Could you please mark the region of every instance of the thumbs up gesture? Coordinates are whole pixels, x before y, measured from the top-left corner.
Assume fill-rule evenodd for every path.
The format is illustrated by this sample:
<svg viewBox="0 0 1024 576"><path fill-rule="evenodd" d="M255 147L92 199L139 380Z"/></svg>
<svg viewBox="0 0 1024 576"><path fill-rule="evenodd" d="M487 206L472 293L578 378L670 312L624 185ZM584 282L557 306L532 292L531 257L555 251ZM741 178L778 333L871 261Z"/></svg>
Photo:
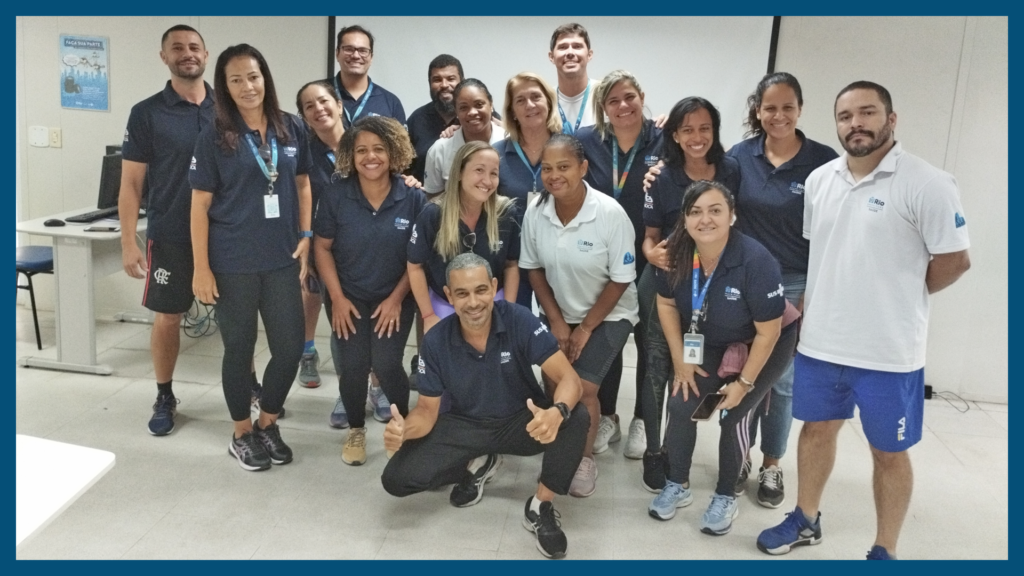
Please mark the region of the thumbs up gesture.
<svg viewBox="0 0 1024 576"><path fill-rule="evenodd" d="M533 414L533 418L527 425L526 429L530 436L542 444L548 444L555 440L562 418L561 414L557 408L542 409L536 406L531 399L527 399L527 407Z"/></svg>
<svg viewBox="0 0 1024 576"><path fill-rule="evenodd" d="M395 404L391 404L391 408L392 418L385 427L384 436L384 441L385 449L392 452L397 451L401 446L404 441L404 420Z"/></svg>

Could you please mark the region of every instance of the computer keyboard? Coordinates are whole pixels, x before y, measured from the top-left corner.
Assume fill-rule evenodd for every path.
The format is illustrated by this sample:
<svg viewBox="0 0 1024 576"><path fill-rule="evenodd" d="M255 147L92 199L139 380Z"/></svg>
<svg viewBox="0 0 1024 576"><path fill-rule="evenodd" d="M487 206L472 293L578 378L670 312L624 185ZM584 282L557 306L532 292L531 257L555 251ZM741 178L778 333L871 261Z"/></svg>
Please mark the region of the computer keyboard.
<svg viewBox="0 0 1024 576"><path fill-rule="evenodd" d="M90 223L104 218L115 217L118 215L118 206L108 208L100 209L77 215L65 218L65 222L80 223ZM139 218L144 218L146 214L145 210L139 210Z"/></svg>

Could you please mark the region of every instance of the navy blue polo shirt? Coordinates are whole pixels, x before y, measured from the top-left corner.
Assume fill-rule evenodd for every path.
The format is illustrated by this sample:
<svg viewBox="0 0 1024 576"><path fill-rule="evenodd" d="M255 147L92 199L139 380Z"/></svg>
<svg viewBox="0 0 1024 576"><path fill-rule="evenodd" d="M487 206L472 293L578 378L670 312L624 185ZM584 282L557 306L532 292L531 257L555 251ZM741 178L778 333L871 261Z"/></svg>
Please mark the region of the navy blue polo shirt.
<svg viewBox="0 0 1024 576"><path fill-rule="evenodd" d="M377 302L389 296L407 270L407 246L416 220L427 199L420 189L406 186L401 176L391 176L391 191L377 210L373 208L362 193L357 174L346 178L338 178L332 182L321 199L313 229L317 236L333 239L332 252L342 289L347 298L368 302Z"/></svg>
<svg viewBox="0 0 1024 576"><path fill-rule="evenodd" d="M449 125L459 125L457 117L450 122L446 122L436 109L432 101L415 110L408 118L408 130L416 155L409 173L422 183L424 177L426 157L428 150L440 137L441 132Z"/></svg>
<svg viewBox="0 0 1024 576"><path fill-rule="evenodd" d="M146 164L149 187L147 206L147 237L154 240L191 244L190 215L192 193L189 181L189 166L200 132L215 120L214 91L210 84L205 84L206 96L199 106L179 97L168 80L162 91L132 106L125 133L122 151L122 159Z"/></svg>
<svg viewBox="0 0 1024 576"><path fill-rule="evenodd" d="M809 254L809 241L803 237L804 195L804 183L812 171L839 156L832 148L809 139L799 130L795 131L803 143L796 156L776 169L764 154L765 134L736 143L727 154L738 161L742 178L740 189L736 191L737 218L736 227L763 244L780 262L783 273L807 274Z"/></svg>
<svg viewBox="0 0 1024 576"><path fill-rule="evenodd" d="M515 199L520 207L526 207L529 192L534 191L539 192L545 190L540 174L540 161L535 165L528 167L520 157L511 139L506 137L505 139L493 145L499 155L500 160L498 193L504 196Z"/></svg>
<svg viewBox="0 0 1024 576"><path fill-rule="evenodd" d="M403 106L397 96L373 82L371 77L367 80L374 85L368 100L366 91L359 99L354 98L341 83L340 72L333 77L324 80L333 84L343 104L342 120L346 129L350 127L353 122L368 116L384 116L394 118L402 125L406 125L406 117ZM349 121L349 116L354 115L361 104L366 99L366 104L356 117Z"/></svg>
<svg viewBox="0 0 1024 576"><path fill-rule="evenodd" d="M750 342L756 334L755 322L764 322L780 318L785 309L781 272L778 263L760 243L736 230L732 230L720 262L714 272L706 297L706 316L698 320L697 332L704 335L706 346L725 346L737 342ZM678 285L672 289L666 271L656 268L658 292L663 297L674 298L681 318L680 322L683 333L688 332L692 311L692 269L688 256L686 270ZM699 290L703 290L706 280L702 268L699 274Z"/></svg>
<svg viewBox="0 0 1024 576"><path fill-rule="evenodd" d="M646 263L642 248L644 237L644 223L643 218L644 200L643 181L648 169L658 163L661 154L662 140L662 130L654 126L653 120L645 119L639 137L633 146L639 146L627 176L620 197L616 200L625 210L634 228L637 275L638 279ZM603 138L594 125L580 128L576 135L583 145L585 157L588 161L588 169L585 179L594 189L614 197L613 191L612 138L610 129L607 137ZM618 156L619 176L620 180L630 154L620 148L614 151Z"/></svg>
<svg viewBox="0 0 1024 576"><path fill-rule="evenodd" d="M214 124L204 128L197 141L189 175L191 188L213 193L213 198L208 212L209 222L208 254L211 270L216 273L249 274L279 269L296 262L292 257L299 240L299 211L296 176L309 173L311 166L306 125L296 115L281 112L288 136L277 134L272 124L268 124L267 137L276 137L278 152L277 170L279 175L274 185L274 193L278 198L280 214L278 218L266 218L264 198L267 194L268 181L261 167L263 161L254 156L244 135L250 134L256 147L263 143L258 130L250 130L238 114L235 119L239 136L235 151L225 150L217 143L220 137Z"/></svg>
<svg viewBox="0 0 1024 576"><path fill-rule="evenodd" d="M670 235L678 220L685 191L693 182L682 167L665 166L648 191L645 201L643 216L645 227L661 228L661 236L664 240ZM724 156L716 165L715 181L720 182L735 194L741 185L739 167L735 159L728 156Z"/></svg>
<svg viewBox="0 0 1024 576"><path fill-rule="evenodd" d="M410 239L407 257L409 262L424 265L428 284L431 290L443 298L444 294L443 287L446 283L445 272L448 264L434 248L435 242L441 219L441 207L433 202L428 202L417 219L415 229ZM491 251L487 234L487 214L483 211L475 227L476 241L472 251L487 260L494 275L498 280L498 289L503 288L504 275L503 271L508 261L518 261L520 254L520 236L522 216L517 206L513 205L499 221L499 249L495 252ZM460 237L471 233L467 225L460 220L459 225Z"/></svg>
<svg viewBox="0 0 1024 576"><path fill-rule="evenodd" d="M436 397L447 391L452 399L451 414L478 419L502 419L527 409L526 401L531 398L538 407L551 405L534 374L532 365L541 365L559 350L557 341L529 308L504 301L495 301L485 353L480 353L463 339L459 316L454 314L443 319L423 337L416 385L421 396Z"/></svg>
<svg viewBox="0 0 1024 576"><path fill-rule="evenodd" d="M315 218L316 211L321 197L331 182L334 174L335 166L330 157L336 158L336 146L333 148L324 143L311 129L309 135L309 146L311 161L311 168L309 174L312 196L312 214ZM338 176L333 179L341 178Z"/></svg>

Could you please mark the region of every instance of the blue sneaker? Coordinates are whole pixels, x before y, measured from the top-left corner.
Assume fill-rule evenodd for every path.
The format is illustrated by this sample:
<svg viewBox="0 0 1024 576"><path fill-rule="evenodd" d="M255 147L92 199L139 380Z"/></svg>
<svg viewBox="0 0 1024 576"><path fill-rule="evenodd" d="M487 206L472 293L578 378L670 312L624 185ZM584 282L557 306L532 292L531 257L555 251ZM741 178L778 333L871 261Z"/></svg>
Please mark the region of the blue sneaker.
<svg viewBox="0 0 1024 576"><path fill-rule="evenodd" d="M176 406L181 401L171 394L158 394L156 401L152 408L154 412L148 424L148 429L150 434L156 436L161 436L170 434L174 429L174 418L176 414Z"/></svg>
<svg viewBox="0 0 1024 576"><path fill-rule="evenodd" d="M879 545L874 545L869 552L866 557L867 560L896 560L896 557L889 554L887 550L883 547Z"/></svg>
<svg viewBox="0 0 1024 576"><path fill-rule="evenodd" d="M723 535L728 533L731 529L733 520L738 516L739 508L739 501L734 497L726 496L715 493L707 510L703 515L701 521L701 532L711 535Z"/></svg>
<svg viewBox="0 0 1024 576"><path fill-rule="evenodd" d="M330 426L334 428L344 429L349 427L349 422L344 404L340 395L337 400L334 408L330 416Z"/></svg>
<svg viewBox="0 0 1024 576"><path fill-rule="evenodd" d="M820 544L822 537L819 513L813 524L808 522L803 511L797 506L793 512L787 514L786 519L779 525L762 531L757 540L757 548L765 553L773 555L780 555L788 553L793 547Z"/></svg>
<svg viewBox="0 0 1024 576"><path fill-rule="evenodd" d="M693 501L693 496L689 489L676 482L666 481L663 489L649 506L649 515L657 519L668 521L674 517L677 509L690 505Z"/></svg>
<svg viewBox="0 0 1024 576"><path fill-rule="evenodd" d="M391 404L383 391L382 387L370 387L369 394L369 401L372 405L373 409L373 415L374 419L380 422L385 423L389 422L392 418L390 406Z"/></svg>

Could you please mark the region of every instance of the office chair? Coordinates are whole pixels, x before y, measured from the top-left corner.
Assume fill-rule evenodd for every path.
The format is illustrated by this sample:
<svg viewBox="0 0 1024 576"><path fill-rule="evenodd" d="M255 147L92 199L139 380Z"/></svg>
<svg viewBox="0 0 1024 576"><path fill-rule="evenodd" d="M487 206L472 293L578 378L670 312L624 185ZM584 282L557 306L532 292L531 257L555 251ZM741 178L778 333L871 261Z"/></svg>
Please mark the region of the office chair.
<svg viewBox="0 0 1024 576"><path fill-rule="evenodd" d="M29 291L32 308L33 318L38 349L42 350L41 340L32 280L32 276L41 273L53 274L53 249L49 246L23 246L16 249L16 276L17 288ZM20 274L25 274L28 282L27 286L21 286L20 281Z"/></svg>

